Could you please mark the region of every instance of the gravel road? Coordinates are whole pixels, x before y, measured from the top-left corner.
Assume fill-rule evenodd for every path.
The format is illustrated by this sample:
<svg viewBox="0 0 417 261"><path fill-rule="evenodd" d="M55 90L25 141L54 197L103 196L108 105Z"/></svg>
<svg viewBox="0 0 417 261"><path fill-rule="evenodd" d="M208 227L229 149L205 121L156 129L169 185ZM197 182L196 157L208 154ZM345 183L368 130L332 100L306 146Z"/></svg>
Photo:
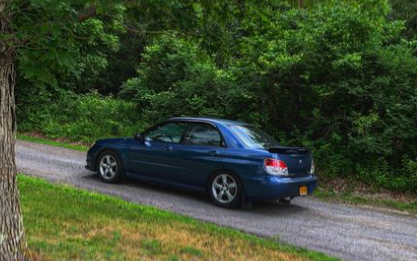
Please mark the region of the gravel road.
<svg viewBox="0 0 417 261"><path fill-rule="evenodd" d="M94 173L85 170L85 153L61 148L21 141L17 141L16 154L18 170L29 175L40 177L50 181L69 184L86 189L116 196L135 203L150 205L182 214L201 220L215 223L258 235L275 238L287 243L298 246L320 251L343 259L360 261L375 260L383 261L388 260L417 260L417 218L411 216L396 214L342 204L335 204L327 203L311 197L295 199L292 204L287 206L270 203L264 203L254 204L253 209L237 210L226 210L214 206L203 196L159 187L159 186L134 182L112 185L102 183Z"/></svg>

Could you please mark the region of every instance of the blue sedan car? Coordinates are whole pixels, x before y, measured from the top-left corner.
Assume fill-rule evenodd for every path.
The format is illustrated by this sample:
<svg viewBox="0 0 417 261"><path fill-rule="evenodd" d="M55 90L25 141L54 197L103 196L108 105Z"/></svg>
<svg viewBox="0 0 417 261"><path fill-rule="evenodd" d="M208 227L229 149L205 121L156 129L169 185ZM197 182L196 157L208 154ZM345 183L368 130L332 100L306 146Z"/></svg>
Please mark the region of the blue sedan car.
<svg viewBox="0 0 417 261"><path fill-rule="evenodd" d="M317 185L317 179L314 175L314 163L311 153L307 148L297 147L286 147L279 145L276 140L258 128L245 123L221 119L197 117L176 117L157 124L144 132L131 138L109 139L98 140L89 150L87 154L87 169L98 172L103 182L114 183L124 178L155 182L189 190L205 192L217 206L229 208L236 207L242 204L262 200L280 200L288 202L295 197L311 194Z"/></svg>

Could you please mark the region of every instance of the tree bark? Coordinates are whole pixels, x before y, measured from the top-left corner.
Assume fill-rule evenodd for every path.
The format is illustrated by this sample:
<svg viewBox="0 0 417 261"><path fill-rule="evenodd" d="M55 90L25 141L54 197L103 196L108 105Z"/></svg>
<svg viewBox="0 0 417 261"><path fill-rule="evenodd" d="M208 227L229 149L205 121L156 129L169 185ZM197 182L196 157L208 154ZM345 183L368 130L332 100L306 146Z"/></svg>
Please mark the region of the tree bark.
<svg viewBox="0 0 417 261"><path fill-rule="evenodd" d="M15 112L14 89L15 79L14 62L15 60L14 51L11 43L6 43L4 38L0 40L0 261L27 260L27 248L25 238L16 179L17 173L15 162L15 143L16 125ZM9 12L8 7L12 0L0 0L0 35L4 36L12 34L10 10Z"/></svg>

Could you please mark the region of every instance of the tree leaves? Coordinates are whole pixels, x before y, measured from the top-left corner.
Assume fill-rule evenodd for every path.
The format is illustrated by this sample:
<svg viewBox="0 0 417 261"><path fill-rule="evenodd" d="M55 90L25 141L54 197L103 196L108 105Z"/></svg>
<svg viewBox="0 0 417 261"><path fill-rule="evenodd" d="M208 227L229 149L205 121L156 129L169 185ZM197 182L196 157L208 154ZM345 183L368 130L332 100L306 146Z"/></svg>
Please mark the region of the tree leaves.
<svg viewBox="0 0 417 261"><path fill-rule="evenodd" d="M122 32L121 22L123 9L116 5L108 8L106 13L98 14L95 2L70 0L57 2L53 4L46 0L20 0L14 7L16 13L14 19L14 27L16 38L28 42L17 50L18 56L19 75L33 84L38 84L52 87L56 89L61 87L58 82L68 82L74 89L84 76L91 77L107 66L104 50L117 51L119 47L118 34Z"/></svg>

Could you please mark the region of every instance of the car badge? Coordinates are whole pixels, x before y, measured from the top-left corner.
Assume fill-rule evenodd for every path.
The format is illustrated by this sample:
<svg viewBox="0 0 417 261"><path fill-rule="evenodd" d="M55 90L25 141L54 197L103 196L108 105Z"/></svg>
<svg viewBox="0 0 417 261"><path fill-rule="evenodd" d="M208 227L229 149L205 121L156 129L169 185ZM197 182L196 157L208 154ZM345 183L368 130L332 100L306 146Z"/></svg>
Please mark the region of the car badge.
<svg viewBox="0 0 417 261"><path fill-rule="evenodd" d="M299 164L302 164L304 162L301 160L299 160Z"/></svg>

